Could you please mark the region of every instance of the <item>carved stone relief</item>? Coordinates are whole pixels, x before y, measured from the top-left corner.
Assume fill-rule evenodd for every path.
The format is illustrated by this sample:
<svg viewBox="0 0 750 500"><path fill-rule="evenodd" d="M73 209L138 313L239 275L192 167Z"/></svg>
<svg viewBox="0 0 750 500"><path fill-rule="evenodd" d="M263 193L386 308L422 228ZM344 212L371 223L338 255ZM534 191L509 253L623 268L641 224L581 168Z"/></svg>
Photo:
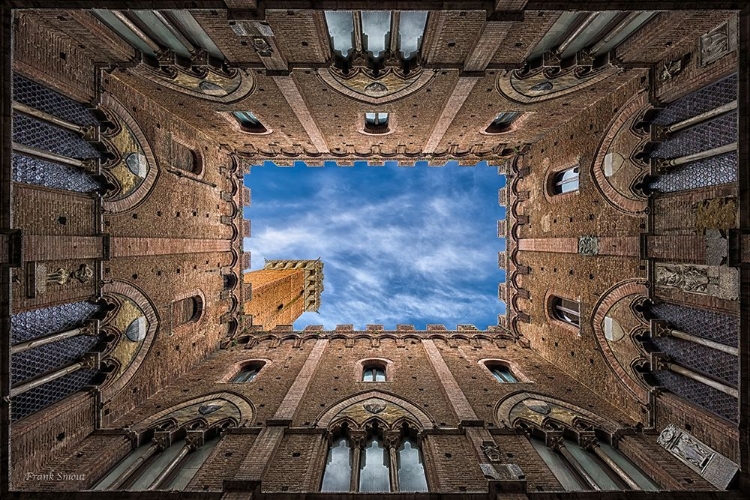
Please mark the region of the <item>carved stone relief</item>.
<svg viewBox="0 0 750 500"><path fill-rule="evenodd" d="M701 65L705 66L717 60L735 50L737 46L737 38L736 25L734 18L729 21L722 24L704 35L700 39L700 57Z"/></svg>
<svg viewBox="0 0 750 500"><path fill-rule="evenodd" d="M695 438L689 433L670 424L659 435L657 442L668 451L719 489L726 489L738 471L737 465L730 460Z"/></svg>
<svg viewBox="0 0 750 500"><path fill-rule="evenodd" d="M737 269L724 266L711 266L679 264L657 264L655 271L656 277L655 282L656 286L672 288L677 288L685 292L709 295L728 300L739 300L739 277Z"/></svg>
<svg viewBox="0 0 750 500"><path fill-rule="evenodd" d="M502 459L502 455L497 445L494 441L482 441L481 448L484 453L491 462L498 462Z"/></svg>
<svg viewBox="0 0 750 500"><path fill-rule="evenodd" d="M598 238L594 236L579 236L578 252L579 254L593 256L598 254Z"/></svg>

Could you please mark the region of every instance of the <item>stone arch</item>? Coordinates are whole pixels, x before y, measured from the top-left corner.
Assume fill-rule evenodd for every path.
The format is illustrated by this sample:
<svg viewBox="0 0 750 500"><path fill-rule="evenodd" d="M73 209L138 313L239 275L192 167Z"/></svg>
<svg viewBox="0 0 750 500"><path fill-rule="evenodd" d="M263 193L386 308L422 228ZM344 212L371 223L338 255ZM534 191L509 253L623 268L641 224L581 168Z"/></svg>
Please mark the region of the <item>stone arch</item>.
<svg viewBox="0 0 750 500"><path fill-rule="evenodd" d="M607 202L619 211L632 216L640 216L645 213L648 203L646 199L634 192L634 187L650 170L646 164L635 159L635 153L642 150L648 139L645 133L636 131L634 127L639 119L649 107L648 94L644 89L630 99L612 119L598 147L591 168L591 177L596 188ZM616 166L614 158L618 158Z"/></svg>
<svg viewBox="0 0 750 500"><path fill-rule="evenodd" d="M617 73L618 69L610 65L608 65L599 70L587 71L583 68L577 68L567 71L555 71L555 68L550 68L525 74L520 70L500 71L496 79L496 88L504 96L516 102L527 104L539 102L560 97L581 90L604 80Z"/></svg>
<svg viewBox="0 0 750 500"><path fill-rule="evenodd" d="M251 402L241 396L230 392L225 391L209 394L178 403L134 423L131 427L136 432L144 431L161 421L170 418L174 418L177 425L190 421L194 417L189 410L194 407L199 416L202 405L221 404L228 403L227 408L219 409L207 414L214 416L208 421L219 421L229 418L234 419L239 427L252 425L256 414L255 409Z"/></svg>
<svg viewBox="0 0 750 500"><path fill-rule="evenodd" d="M648 402L648 390L643 386L628 372L631 368L626 369L617 359L605 335L602 324L609 310L620 300L632 295L648 296L649 291L644 279L628 279L620 282L611 287L601 295L593 309L591 320L593 332L605 361L616 377L627 390L631 394L639 401L644 404Z"/></svg>
<svg viewBox="0 0 750 500"><path fill-rule="evenodd" d="M599 428L609 433L614 433L618 427L617 423L596 414L571 403L538 393L523 391L518 391L508 395L496 403L494 411L495 424L500 427L513 428L518 419L541 422L549 418L573 425L577 419L582 418L592 423Z"/></svg>
<svg viewBox="0 0 750 500"><path fill-rule="evenodd" d="M108 177L117 181L118 185L128 185L136 178L141 177L140 182L136 184L134 188L123 195L120 187L114 196L107 196L102 199L102 208L111 213L123 212L134 208L146 199L152 190L159 175L159 169L155 155L143 131L133 117L121 103L108 93L103 93L101 97L101 105L112 112L117 123L117 133L104 140L118 153L115 161L105 165L103 170ZM129 145L134 149L125 157L120 149ZM129 157L140 158L132 164L127 163Z"/></svg>
<svg viewBox="0 0 750 500"><path fill-rule="evenodd" d="M109 400L123 388L136 373L154 342L160 321L155 306L147 296L138 288L131 284L120 281L114 281L103 284L102 295L121 295L131 300L140 310L147 325L145 329L143 340L134 357L122 373L117 373L111 380L107 380L101 388L102 401ZM118 366L121 366L119 361L114 360ZM110 358L114 351L110 351ZM109 361L106 356L104 362Z"/></svg>
<svg viewBox="0 0 750 500"><path fill-rule="evenodd" d="M177 92L201 99L225 104L232 103L248 96L253 93L256 87L256 79L252 70L243 68L218 69L208 66L193 66L188 69L176 65L164 66L157 69L141 63L134 69L137 73L152 81Z"/></svg>
<svg viewBox="0 0 750 500"><path fill-rule="evenodd" d="M389 68L376 79L370 75L366 69L358 67L352 70L346 77L334 69L321 69L316 72L317 76L331 88L351 98L367 103L376 105L388 103L408 96L418 91L430 82L436 75L438 71L429 69L411 72L408 76L399 75L399 71ZM386 90L374 90L373 84L378 84L378 89L386 88Z"/></svg>
<svg viewBox="0 0 750 500"><path fill-rule="evenodd" d="M364 405L369 400L376 400L381 401L386 404L390 403L402 409L396 420L404 415L405 413L413 418L413 422L419 426L421 430L433 428L435 425L435 421L416 406L399 397L383 391L368 391L350 397L330 407L316 419L315 426L319 428L328 428L331 423L339 417L343 417L342 413L360 403ZM384 410L374 413L363 408L363 421L369 421L371 416L381 414Z"/></svg>

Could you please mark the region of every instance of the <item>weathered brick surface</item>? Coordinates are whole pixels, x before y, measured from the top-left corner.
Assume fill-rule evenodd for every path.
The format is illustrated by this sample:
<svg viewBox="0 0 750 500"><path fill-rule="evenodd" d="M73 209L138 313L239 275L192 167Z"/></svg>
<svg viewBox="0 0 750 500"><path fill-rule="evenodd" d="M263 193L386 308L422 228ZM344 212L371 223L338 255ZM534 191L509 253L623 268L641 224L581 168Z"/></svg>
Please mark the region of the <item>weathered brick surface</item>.
<svg viewBox="0 0 750 500"><path fill-rule="evenodd" d="M291 325L304 311L304 301L302 295L304 291L304 271L300 269L276 270L269 270L263 269L244 274L243 279L245 284L250 284L252 292L252 298L244 303L244 314L252 316L252 325L260 325L269 330L278 325Z"/></svg>
<svg viewBox="0 0 750 500"><path fill-rule="evenodd" d="M189 484L186 489L198 491L221 491L223 487L223 480L232 478L237 468L252 447L256 434L224 434L212 453Z"/></svg>

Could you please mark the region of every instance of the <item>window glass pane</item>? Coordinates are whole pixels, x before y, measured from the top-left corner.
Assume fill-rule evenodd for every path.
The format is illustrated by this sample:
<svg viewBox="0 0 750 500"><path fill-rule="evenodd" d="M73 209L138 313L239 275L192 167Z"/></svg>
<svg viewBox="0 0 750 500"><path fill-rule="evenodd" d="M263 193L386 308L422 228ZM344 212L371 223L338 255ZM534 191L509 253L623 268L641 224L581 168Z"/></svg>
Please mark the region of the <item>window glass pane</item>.
<svg viewBox="0 0 750 500"><path fill-rule="evenodd" d="M369 124L375 124L376 118L376 113L366 113L365 116L366 120L368 123Z"/></svg>
<svg viewBox="0 0 750 500"><path fill-rule="evenodd" d="M340 491L349 491L350 487L351 469L351 449L346 438L341 437L331 445L329 451L325 469L321 491L327 492Z"/></svg>
<svg viewBox="0 0 750 500"><path fill-rule="evenodd" d="M132 491L139 490L146 490L156 478L179 453L185 442L181 440L174 443L168 448L162 452L157 454L146 466L144 471L133 483L128 489Z"/></svg>
<svg viewBox="0 0 750 500"><path fill-rule="evenodd" d="M616 11L600 12L586 29L576 37L561 55L561 57L566 58L585 48L598 40L600 33L603 37L607 33L601 33L604 28L616 17L622 13Z"/></svg>
<svg viewBox="0 0 750 500"><path fill-rule="evenodd" d="M171 481L165 485L163 489L174 490L184 490L196 474L199 469L213 451L220 438L218 436L206 441L203 445L187 455L180 465L179 471Z"/></svg>
<svg viewBox="0 0 750 500"><path fill-rule="evenodd" d="M258 369L255 368L243 369L234 379L233 382L238 383L245 382L249 382L253 380L258 373Z"/></svg>
<svg viewBox="0 0 750 500"><path fill-rule="evenodd" d="M518 381L508 368L501 365L491 367L492 373L499 382L504 383L514 383Z"/></svg>
<svg viewBox="0 0 750 500"><path fill-rule="evenodd" d="M636 482L642 490L649 491L656 491L660 489L658 485L646 475L634 464L626 457L616 449L605 443L600 442L599 445L602 450L619 466L626 472L628 476Z"/></svg>
<svg viewBox="0 0 750 500"><path fill-rule="evenodd" d="M361 454L360 467L360 479L359 492L390 492L389 465L388 453L376 437L369 440L367 445Z"/></svg>
<svg viewBox="0 0 750 500"><path fill-rule="evenodd" d="M382 382L386 381L386 378L384 370L380 368L376 368L374 369L375 375L375 381L378 382Z"/></svg>
<svg viewBox="0 0 750 500"><path fill-rule="evenodd" d="M546 446L540 439L532 438L531 443L541 458L545 462L562 486L565 491L585 491L587 488L579 482L575 475L569 470L563 457Z"/></svg>
<svg viewBox="0 0 750 500"><path fill-rule="evenodd" d="M363 381L368 382L372 382L375 380L374 376L375 378L374 372L372 368L365 368L363 374Z"/></svg>
<svg viewBox="0 0 750 500"><path fill-rule="evenodd" d="M575 168L568 169L557 174L555 180L556 187L555 192L559 194L576 191L579 189L579 171L578 167L573 167Z"/></svg>
<svg viewBox="0 0 750 500"><path fill-rule="evenodd" d="M399 490L403 492L424 492L428 491L425 473L420 451L412 439L407 439L401 445L398 450L398 468Z"/></svg>
<svg viewBox="0 0 750 500"><path fill-rule="evenodd" d="M361 11L362 30L363 48L372 55L373 58L379 58L388 47L390 31L391 15L391 11Z"/></svg>
<svg viewBox="0 0 750 500"><path fill-rule="evenodd" d="M399 50L403 59L408 59L414 56L420 48L427 18L427 11L402 11L399 17Z"/></svg>
<svg viewBox="0 0 750 500"><path fill-rule="evenodd" d="M567 449L602 490L620 490L621 488L607 473L593 454L588 452L579 446L574 442L566 439L564 442Z"/></svg>
<svg viewBox="0 0 750 500"><path fill-rule="evenodd" d="M352 11L325 11L325 16L332 47L334 52L344 58L348 57L353 48L353 36L354 29Z"/></svg>
<svg viewBox="0 0 750 500"><path fill-rule="evenodd" d="M150 448L152 443L148 442L132 452L120 462L91 489L96 490L106 490L119 476L122 473Z"/></svg>
<svg viewBox="0 0 750 500"><path fill-rule="evenodd" d="M204 49L213 57L220 60L224 60L225 58L222 52L188 10L168 10L172 17L180 24L181 32L187 35L187 38L196 45Z"/></svg>
<svg viewBox="0 0 750 500"><path fill-rule="evenodd" d="M378 113L378 117L377 115L378 121L381 125L382 124L386 123L388 119L388 113Z"/></svg>
<svg viewBox="0 0 750 500"><path fill-rule="evenodd" d="M515 120L519 113L517 112L503 112L499 113L493 121L493 125L498 126L511 123Z"/></svg>
<svg viewBox="0 0 750 500"><path fill-rule="evenodd" d="M155 56L155 52L123 23L110 11L103 9L92 9L93 13L116 33L129 43L133 47L148 55Z"/></svg>
<svg viewBox="0 0 750 500"><path fill-rule="evenodd" d="M645 11L647 12L642 12L624 29L617 35L604 44L595 54L603 54L611 50L624 41L638 29L654 16L655 12L651 11Z"/></svg>
<svg viewBox="0 0 750 500"><path fill-rule="evenodd" d="M184 57L189 58L191 54L188 50L179 40L156 16L153 11L147 10L134 10L130 12L141 20L155 36L160 45L167 47L172 50L177 54Z"/></svg>

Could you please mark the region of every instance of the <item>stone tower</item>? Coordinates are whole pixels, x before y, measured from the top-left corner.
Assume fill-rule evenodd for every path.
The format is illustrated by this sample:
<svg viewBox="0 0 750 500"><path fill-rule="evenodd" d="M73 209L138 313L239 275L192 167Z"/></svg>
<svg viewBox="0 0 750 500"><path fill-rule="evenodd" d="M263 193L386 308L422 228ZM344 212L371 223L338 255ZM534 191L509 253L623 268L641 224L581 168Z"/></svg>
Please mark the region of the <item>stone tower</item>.
<svg viewBox="0 0 750 500"><path fill-rule="evenodd" d="M323 290L323 263L319 260L266 260L263 269L244 274L244 284L250 284L251 291L244 304L244 313L251 318L250 324L261 325L269 329L279 325L292 325L303 312L317 311L320 304L320 297Z"/></svg>

